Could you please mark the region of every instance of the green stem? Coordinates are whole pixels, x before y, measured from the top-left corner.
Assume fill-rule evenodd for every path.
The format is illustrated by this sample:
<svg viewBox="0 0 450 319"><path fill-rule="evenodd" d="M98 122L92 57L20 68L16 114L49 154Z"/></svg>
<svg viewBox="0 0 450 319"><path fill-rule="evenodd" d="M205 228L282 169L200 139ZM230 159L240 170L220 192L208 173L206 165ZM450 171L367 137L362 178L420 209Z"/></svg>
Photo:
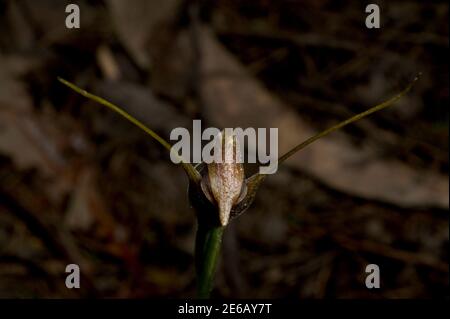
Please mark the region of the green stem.
<svg viewBox="0 0 450 319"><path fill-rule="evenodd" d="M199 223L197 233L195 250L197 281L197 297L204 299L209 298L212 289L216 267L220 251L224 227L220 226L206 225Z"/></svg>

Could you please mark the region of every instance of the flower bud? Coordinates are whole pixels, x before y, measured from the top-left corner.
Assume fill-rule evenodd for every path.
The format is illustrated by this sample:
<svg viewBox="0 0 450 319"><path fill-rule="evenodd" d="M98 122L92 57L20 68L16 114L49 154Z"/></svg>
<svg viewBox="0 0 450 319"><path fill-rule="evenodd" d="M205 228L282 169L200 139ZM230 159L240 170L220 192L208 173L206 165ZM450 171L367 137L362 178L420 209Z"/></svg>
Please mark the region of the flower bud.
<svg viewBox="0 0 450 319"><path fill-rule="evenodd" d="M219 162L215 161L207 165L209 184L209 189L210 193L217 205L219 212L219 219L222 226L228 225L231 210L238 201L240 197L244 181L244 170L241 158L241 151L235 135L229 135L226 131L224 135L222 132L217 141L221 144L221 161Z"/></svg>

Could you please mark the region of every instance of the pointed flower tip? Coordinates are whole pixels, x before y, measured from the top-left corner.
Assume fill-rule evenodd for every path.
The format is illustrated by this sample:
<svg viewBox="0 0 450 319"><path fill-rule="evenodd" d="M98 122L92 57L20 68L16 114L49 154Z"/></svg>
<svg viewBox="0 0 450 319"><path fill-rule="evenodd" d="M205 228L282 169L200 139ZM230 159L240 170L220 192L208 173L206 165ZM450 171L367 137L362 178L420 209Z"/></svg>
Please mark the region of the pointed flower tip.
<svg viewBox="0 0 450 319"><path fill-rule="evenodd" d="M238 200L241 193L244 181L244 171L242 163L238 159L241 157L239 145L235 136L228 136L225 134L218 141L222 150L222 162L207 164L209 184L211 194L215 201L219 212L219 219L222 226L228 225L231 210Z"/></svg>
<svg viewBox="0 0 450 319"><path fill-rule="evenodd" d="M223 206L219 208L219 218L221 226L225 226L228 224L231 210L231 208L230 206L225 204L226 205L220 205Z"/></svg>

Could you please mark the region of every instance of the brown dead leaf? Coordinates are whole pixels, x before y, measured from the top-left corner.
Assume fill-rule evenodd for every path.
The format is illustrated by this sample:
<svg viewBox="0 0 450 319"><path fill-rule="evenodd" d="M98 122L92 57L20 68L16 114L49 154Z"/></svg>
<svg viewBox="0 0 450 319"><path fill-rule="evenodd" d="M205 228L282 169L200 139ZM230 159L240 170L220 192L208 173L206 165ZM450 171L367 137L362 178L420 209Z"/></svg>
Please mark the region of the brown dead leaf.
<svg viewBox="0 0 450 319"><path fill-rule="evenodd" d="M151 52L155 50L157 44L154 42L165 28L163 27L169 21L173 19L181 2L180 0L159 0L155 1L139 0L133 1L132 3L120 0L108 0L107 3L117 32L122 42L139 66L144 69L148 69L152 66L151 56Z"/></svg>
<svg viewBox="0 0 450 319"><path fill-rule="evenodd" d="M114 234L115 223L107 208L107 206L102 196L99 191L95 172L92 168L87 166L80 170L76 185L72 194L69 206L68 211L65 217L65 222L70 230L88 231L96 222L98 225L98 233L100 237L111 236Z"/></svg>

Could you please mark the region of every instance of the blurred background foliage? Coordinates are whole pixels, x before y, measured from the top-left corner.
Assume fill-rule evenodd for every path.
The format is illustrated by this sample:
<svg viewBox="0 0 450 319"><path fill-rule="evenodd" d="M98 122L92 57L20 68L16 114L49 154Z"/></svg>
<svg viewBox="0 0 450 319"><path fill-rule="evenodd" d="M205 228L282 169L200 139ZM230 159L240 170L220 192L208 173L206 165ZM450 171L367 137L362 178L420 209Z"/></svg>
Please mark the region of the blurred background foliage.
<svg viewBox="0 0 450 319"><path fill-rule="evenodd" d="M76 298L81 297L189 297L195 294L193 259L195 219L187 200L187 181L182 170L172 164L166 151L122 118L69 91L55 80L58 74L120 105L167 138L172 127L189 126L194 117L216 127L279 127L281 153L318 131L397 94L421 71L422 78L408 95L391 108L314 144L294 157L263 185L253 207L231 224L226 233L214 297L295 298L415 298L448 297L449 206L448 187L448 3L444 1L425 2L413 0L377 1L381 9L381 28L368 30L365 26L365 1L220 0L214 1L154 0L99 0L71 1L49 0L1 0L0 5L0 297ZM64 286L66 264L79 263L82 273L82 289L70 290ZM366 264L377 263L381 269L381 290L369 290L364 286ZM81 6L81 29L65 28L65 6L73 1Z"/></svg>

